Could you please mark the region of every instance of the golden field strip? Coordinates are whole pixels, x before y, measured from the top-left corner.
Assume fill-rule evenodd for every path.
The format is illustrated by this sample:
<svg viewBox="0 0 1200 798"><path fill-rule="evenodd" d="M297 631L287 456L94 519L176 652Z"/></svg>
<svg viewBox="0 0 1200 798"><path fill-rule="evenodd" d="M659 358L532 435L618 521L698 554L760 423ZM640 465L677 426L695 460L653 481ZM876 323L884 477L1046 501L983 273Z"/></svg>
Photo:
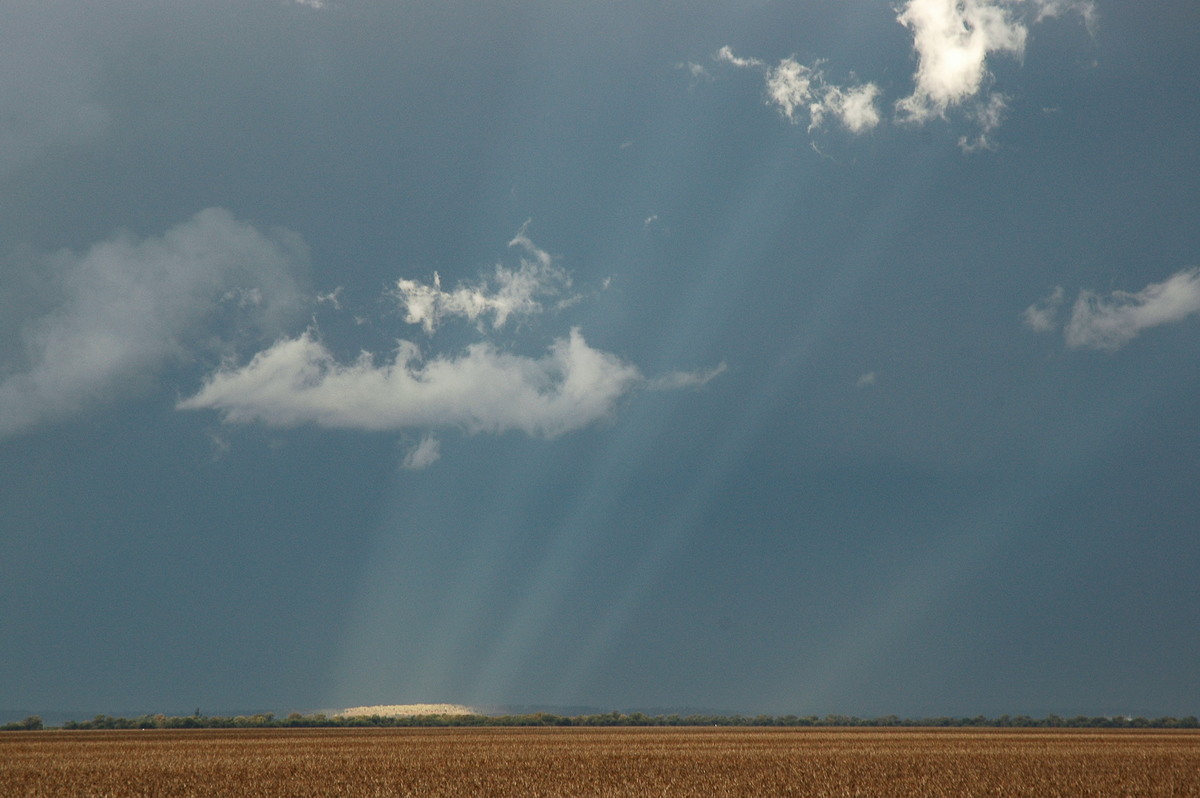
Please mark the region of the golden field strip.
<svg viewBox="0 0 1200 798"><path fill-rule="evenodd" d="M721 728L471 728L60 731L11 732L0 735L0 796L227 796L231 798L290 796L699 796L981 796L1200 796L1200 731L993 729L780 729Z"/></svg>

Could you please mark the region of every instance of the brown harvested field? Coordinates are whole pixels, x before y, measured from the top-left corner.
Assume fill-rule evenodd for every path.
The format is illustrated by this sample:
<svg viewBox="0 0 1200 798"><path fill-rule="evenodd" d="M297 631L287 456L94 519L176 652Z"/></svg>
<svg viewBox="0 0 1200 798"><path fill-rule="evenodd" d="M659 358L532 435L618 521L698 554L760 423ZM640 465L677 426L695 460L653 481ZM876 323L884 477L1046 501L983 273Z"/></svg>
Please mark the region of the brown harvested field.
<svg viewBox="0 0 1200 798"><path fill-rule="evenodd" d="M1200 796L1200 731L673 728L578 728L165 730L8 732L0 735L0 796L229 796L589 796L937 796Z"/></svg>

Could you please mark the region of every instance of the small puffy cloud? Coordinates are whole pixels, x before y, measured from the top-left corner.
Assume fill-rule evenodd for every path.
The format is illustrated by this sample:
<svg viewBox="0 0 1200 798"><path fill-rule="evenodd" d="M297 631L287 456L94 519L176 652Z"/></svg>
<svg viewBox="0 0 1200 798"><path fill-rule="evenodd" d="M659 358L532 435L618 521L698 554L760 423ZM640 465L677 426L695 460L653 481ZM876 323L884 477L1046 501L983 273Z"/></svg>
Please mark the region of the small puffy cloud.
<svg viewBox="0 0 1200 798"><path fill-rule="evenodd" d="M416 344L402 340L391 357L380 364L366 352L352 363L339 363L311 330L295 338L281 340L240 368L224 368L210 376L197 394L178 403L180 409L216 409L230 422L259 422L282 427L311 424L328 427L373 430L456 427L471 433L517 430L531 435L554 437L609 417L619 398L644 381L636 367L588 345L577 328L552 343L544 357L534 358L508 353L487 342L472 344L462 354L424 359Z"/></svg>
<svg viewBox="0 0 1200 798"><path fill-rule="evenodd" d="M260 335L276 335L305 305L297 280L307 263L307 251L297 235L282 230L265 234L221 209L210 208L159 236L138 240L125 232L80 254L64 251L47 258L42 268L55 276L42 305L30 316L15 322L19 347L0 356L0 437L79 412L92 402L129 393L148 383L166 363L225 348L248 330Z"/></svg>
<svg viewBox="0 0 1200 798"><path fill-rule="evenodd" d="M437 438L431 434L426 434L418 444L409 450L400 466L407 470L421 470L431 465L440 458L440 444Z"/></svg>
<svg viewBox="0 0 1200 798"><path fill-rule="evenodd" d="M805 65L791 57L783 59L774 67L767 66L761 59L737 57L728 45L718 51L716 59L740 68L756 68L764 71L767 102L776 105L789 121L797 122L802 114L808 114L808 131L820 128L827 117L836 118L850 133L861 134L879 125L881 117L875 104L881 92L875 84L869 83L845 88L829 83L817 65Z"/></svg>
<svg viewBox="0 0 1200 798"><path fill-rule="evenodd" d="M766 85L769 100L779 107L784 115L791 121L795 121L795 111L806 109L814 96L814 82L819 74L813 68L806 66L791 58L785 58L775 67L767 70Z"/></svg>
<svg viewBox="0 0 1200 798"><path fill-rule="evenodd" d="M728 63L740 68L755 67L765 67L764 62L756 58L744 58L736 56L730 46L726 45L721 48L716 54L715 59L720 62Z"/></svg>
<svg viewBox="0 0 1200 798"><path fill-rule="evenodd" d="M861 388L869 387L875 385L877 378L876 372L870 372L860 375L856 382L856 387Z"/></svg>
<svg viewBox="0 0 1200 798"><path fill-rule="evenodd" d="M341 296L343 289L341 285L331 291L323 294L316 295L316 303L321 304L329 303L336 310L340 311L342 307L340 296Z"/></svg>
<svg viewBox="0 0 1200 798"><path fill-rule="evenodd" d="M1095 15L1093 3L1083 0L907 0L899 11L896 20L913 32L913 48L918 59L913 93L895 103L900 120L919 124L933 118L943 117L948 110L979 95L989 77L988 58L995 54L1006 54L1019 59L1023 54L1028 34L1028 12L1033 11L1033 22L1070 12L1080 13L1091 26Z"/></svg>
<svg viewBox="0 0 1200 798"><path fill-rule="evenodd" d="M833 94L827 93L823 103L840 119L844 127L854 133L860 133L875 128L880 123L880 116L875 104L881 91L873 82L843 90L832 86Z"/></svg>
<svg viewBox="0 0 1200 798"><path fill-rule="evenodd" d="M1087 290L1081 291L1073 304L1069 318L1063 328L1065 342L1069 348L1090 348L1115 351L1149 328L1179 322L1200 312L1200 267L1180 271L1162 282L1151 284L1137 292L1116 291L1103 295ZM1057 326L1057 310L1063 299L1062 288L1056 288L1050 295L1024 311L1025 324L1038 331L1053 331Z"/></svg>
<svg viewBox="0 0 1200 798"><path fill-rule="evenodd" d="M511 316L527 316L543 311L541 300L561 295L571 287L570 275L554 264L551 256L534 245L526 234L527 222L508 245L523 252L518 267L512 269L497 263L492 275L475 283L460 284L452 291L444 291L437 273L431 285L408 279L399 279L392 294L404 310L405 322L412 324L420 324L427 333L432 333L446 317L461 316L475 322L482 330L485 317L490 316L492 329L502 328Z"/></svg>

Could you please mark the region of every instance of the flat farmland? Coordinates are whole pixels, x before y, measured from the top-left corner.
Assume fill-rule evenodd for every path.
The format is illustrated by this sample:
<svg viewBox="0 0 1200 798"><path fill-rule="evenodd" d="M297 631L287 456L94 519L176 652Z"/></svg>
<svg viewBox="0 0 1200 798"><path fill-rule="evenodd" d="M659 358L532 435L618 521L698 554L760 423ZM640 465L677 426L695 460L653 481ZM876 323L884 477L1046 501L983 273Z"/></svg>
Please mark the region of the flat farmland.
<svg viewBox="0 0 1200 798"><path fill-rule="evenodd" d="M1134 730L643 728L305 729L8 732L0 735L0 796L226 796L233 798L288 796L776 796L1084 796L1200 796L1200 732Z"/></svg>

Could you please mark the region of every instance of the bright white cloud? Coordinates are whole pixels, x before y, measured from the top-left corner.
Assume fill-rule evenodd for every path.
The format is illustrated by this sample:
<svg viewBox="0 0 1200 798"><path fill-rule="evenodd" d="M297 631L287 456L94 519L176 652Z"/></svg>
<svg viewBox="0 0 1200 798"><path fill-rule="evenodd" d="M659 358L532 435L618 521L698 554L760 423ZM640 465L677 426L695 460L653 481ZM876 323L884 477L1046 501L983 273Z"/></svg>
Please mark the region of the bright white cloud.
<svg viewBox="0 0 1200 798"><path fill-rule="evenodd" d="M849 131L860 134L872 129L880 123L880 114L875 104L881 92L875 84L870 83L843 88L827 82L823 72L816 65L808 66L791 57L783 59L775 67L768 67L761 59L737 57L728 45L717 51L716 60L741 68L756 68L764 71L768 102L777 106L790 121L797 122L802 114L808 114L808 131L820 128L827 117L835 118Z"/></svg>
<svg viewBox="0 0 1200 798"><path fill-rule="evenodd" d="M0 367L0 437L78 412L91 402L132 392L149 382L165 363L228 345L248 330L270 335L278 334L304 305L297 281L307 262L306 248L296 235L283 230L267 234L236 220L226 210L211 208L157 237L138 240L124 232L80 255L64 251L48 258L42 266L56 276L49 303L19 324L20 352L7 353Z"/></svg>
<svg viewBox="0 0 1200 798"><path fill-rule="evenodd" d="M551 256L534 245L527 235L528 221L508 245L523 252L518 268L513 269L497 263L491 277L475 283L460 284L452 291L442 290L439 276L435 272L433 284L426 284L407 279L399 279L392 294L404 310L406 323L421 324L426 333L433 333L445 317L461 316L475 322L482 330L484 318L490 316L492 329L501 329L511 316L527 316L543 311L541 300L561 295L571 287L570 276L554 264ZM569 297L562 301L569 303L573 299Z"/></svg>
<svg viewBox="0 0 1200 798"><path fill-rule="evenodd" d="M609 417L621 396L644 381L636 367L588 345L577 328L566 337L555 341L543 357L531 358L505 352L488 342L475 343L458 356L424 359L415 343L401 341L391 358L379 364L366 352L351 364L339 363L311 330L295 338L281 340L240 368L224 368L211 376L196 395L177 404L180 409L216 409L230 422L260 421L273 426L312 424L328 427L379 430L456 427L471 433L515 431L551 438Z"/></svg>
<svg viewBox="0 0 1200 798"><path fill-rule="evenodd" d="M912 31L918 60L914 93L896 103L902 119L920 123L934 117L943 116L948 108L978 94L987 75L987 57L994 53L1009 53L1019 58L1023 54L1027 33L1027 27L1014 16L1012 2L979 0L908 0L896 19Z"/></svg>
<svg viewBox="0 0 1200 798"><path fill-rule="evenodd" d="M1031 26L1048 18L1070 13L1079 15L1092 31L1096 18L1094 0L906 0L896 10L896 20L912 33L917 62L912 93L894 102L897 121L920 125L933 119L944 118L951 109L962 109L964 117L978 125L978 133L960 136L958 144L964 152L995 148L990 134L1002 124L1009 100L1004 94L990 91L989 59L999 54L1022 59ZM761 70L765 77L767 102L778 107L783 115L795 124L807 115L809 131L820 128L827 119L835 119L849 132L860 134L875 128L881 123L879 86L872 82L844 87L828 82L820 67L822 60L806 65L789 56L773 67L757 57L738 56L728 44L717 51L713 60L739 68Z"/></svg>
<svg viewBox="0 0 1200 798"><path fill-rule="evenodd" d="M945 116L947 110L979 95L989 77L988 58L995 54L1005 54L1020 59L1023 54L1028 34L1028 12L1033 11L1033 22L1070 12L1079 13L1090 26L1096 16L1091 0L907 0L897 15L897 20L912 31L914 48L918 59L913 93L895 103L900 120L918 123Z"/></svg>
<svg viewBox="0 0 1200 798"><path fill-rule="evenodd" d="M1200 267L1180 271L1162 282L1151 284L1137 292L1114 291L1106 296L1087 290L1080 291L1063 330L1066 345L1071 348L1092 348L1112 351L1118 349L1147 329L1181 321L1200 312ZM1047 297L1024 311L1025 324L1038 331L1053 331L1057 326L1057 309L1062 304L1063 293L1061 288L1057 288Z"/></svg>

